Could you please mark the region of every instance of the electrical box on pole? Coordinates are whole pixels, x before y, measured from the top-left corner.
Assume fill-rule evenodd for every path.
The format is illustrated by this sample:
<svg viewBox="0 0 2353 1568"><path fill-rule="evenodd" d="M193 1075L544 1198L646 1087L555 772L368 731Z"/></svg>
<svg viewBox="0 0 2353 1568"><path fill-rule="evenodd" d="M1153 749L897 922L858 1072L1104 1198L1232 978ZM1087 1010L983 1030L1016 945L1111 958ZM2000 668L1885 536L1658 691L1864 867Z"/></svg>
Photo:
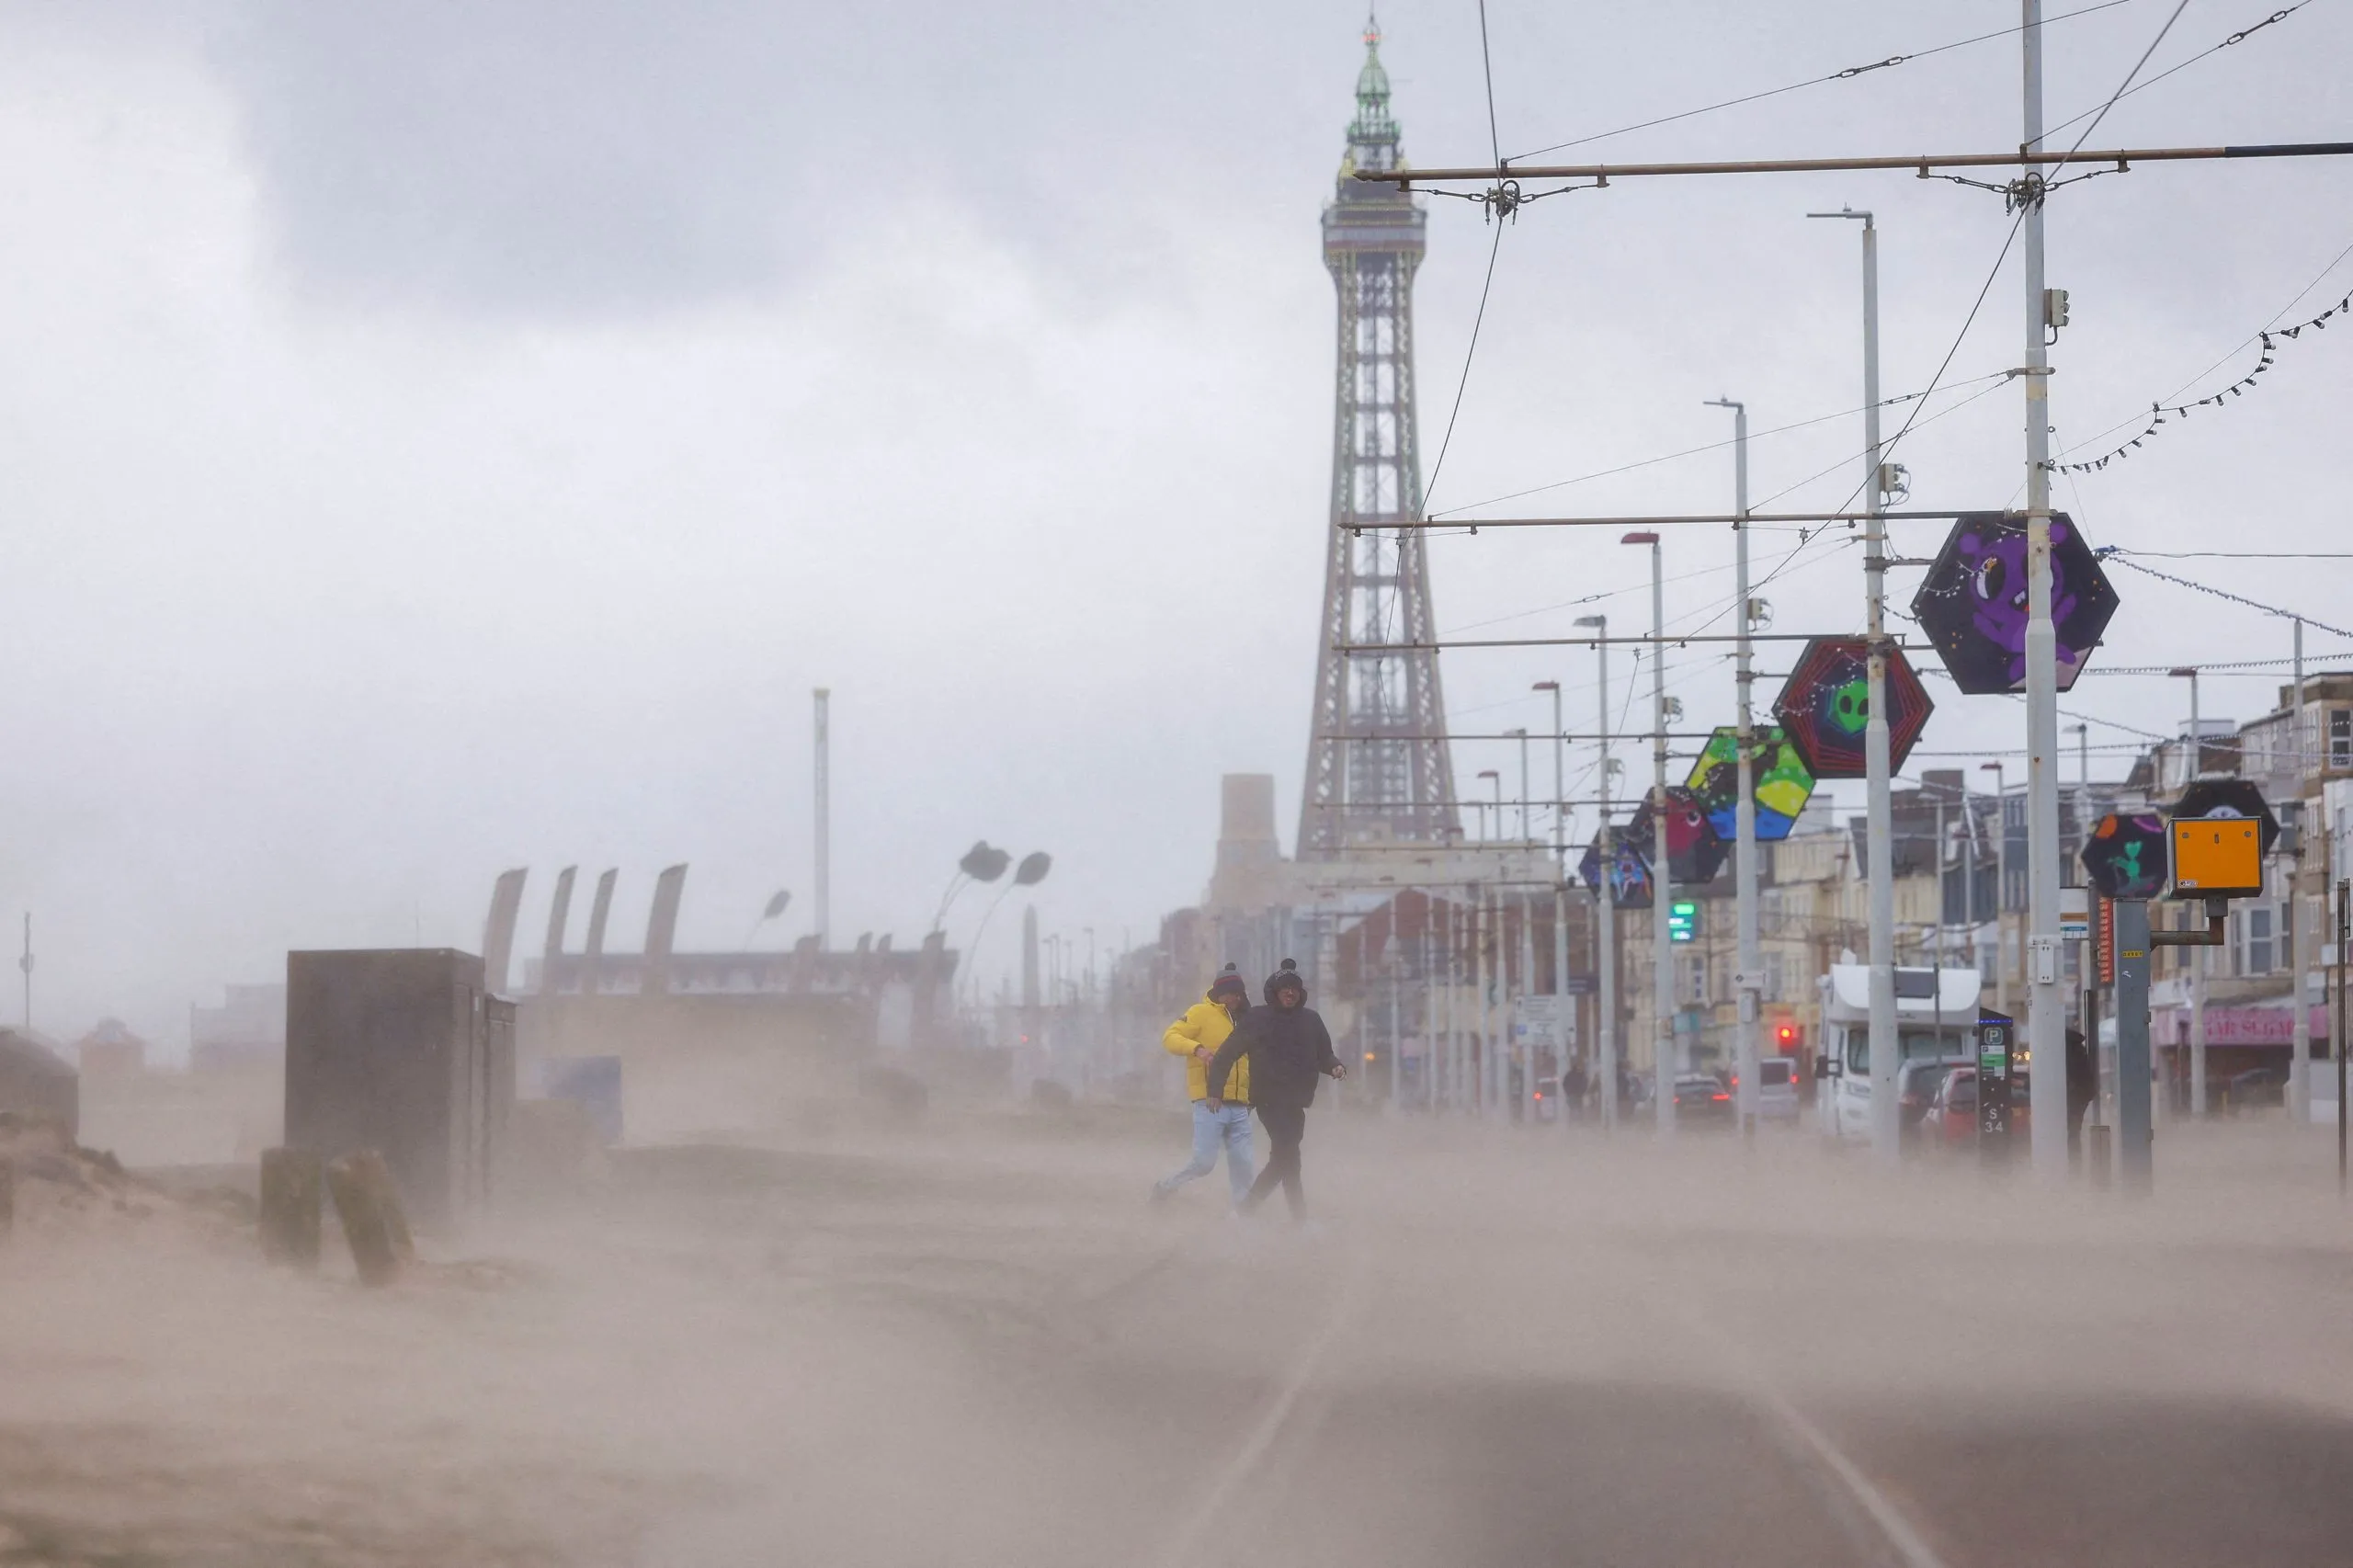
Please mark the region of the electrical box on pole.
<svg viewBox="0 0 2353 1568"><path fill-rule="evenodd" d="M2193 893L2209 899L2255 897L2262 892L2263 874L2259 824L2248 819L2222 820L2176 819L2171 824L2175 887L2177 893Z"/></svg>

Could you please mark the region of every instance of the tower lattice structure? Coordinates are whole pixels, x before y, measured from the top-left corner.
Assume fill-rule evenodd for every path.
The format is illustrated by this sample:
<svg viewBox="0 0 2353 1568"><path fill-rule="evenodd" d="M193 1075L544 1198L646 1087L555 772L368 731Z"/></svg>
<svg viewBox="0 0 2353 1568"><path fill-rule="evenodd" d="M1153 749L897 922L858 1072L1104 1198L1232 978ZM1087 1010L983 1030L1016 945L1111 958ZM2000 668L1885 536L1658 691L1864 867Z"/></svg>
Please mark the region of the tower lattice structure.
<svg viewBox="0 0 2353 1568"><path fill-rule="evenodd" d="M1423 537L1401 525L1419 520L1422 501L1414 375L1412 282L1425 252L1426 212L1397 186L1358 182L1355 171L1398 167L1400 142L1375 26L1368 26L1354 119L1335 198L1323 217L1324 252L1337 294L1337 346L1330 532L1313 722L1297 849L1300 859L1329 858L1370 841L1446 842L1460 832L1434 635L1430 587Z"/></svg>

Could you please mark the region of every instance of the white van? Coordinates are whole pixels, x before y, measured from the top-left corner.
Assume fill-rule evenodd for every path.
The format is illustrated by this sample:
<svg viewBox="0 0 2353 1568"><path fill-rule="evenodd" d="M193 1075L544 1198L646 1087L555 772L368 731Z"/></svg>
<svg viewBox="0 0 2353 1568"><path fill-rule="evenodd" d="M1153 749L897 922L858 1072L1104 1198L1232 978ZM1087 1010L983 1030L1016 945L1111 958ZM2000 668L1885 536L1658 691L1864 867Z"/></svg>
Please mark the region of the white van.
<svg viewBox="0 0 2353 1568"><path fill-rule="evenodd" d="M1874 1084L1869 1047L1869 965L1838 962L1818 983L1822 998L1822 1045L1818 1059L1817 1125L1828 1137L1870 1140ZM1900 1061L1949 1058L1958 1062L1972 1062L1982 981L1976 969L1897 968L1894 972Z"/></svg>

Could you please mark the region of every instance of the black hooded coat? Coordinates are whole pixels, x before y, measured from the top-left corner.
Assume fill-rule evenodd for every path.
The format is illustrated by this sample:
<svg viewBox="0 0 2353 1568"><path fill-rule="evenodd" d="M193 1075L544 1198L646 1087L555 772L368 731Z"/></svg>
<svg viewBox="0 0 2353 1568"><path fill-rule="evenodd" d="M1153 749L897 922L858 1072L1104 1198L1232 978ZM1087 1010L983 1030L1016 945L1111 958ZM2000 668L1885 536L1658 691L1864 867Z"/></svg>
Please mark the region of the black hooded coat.
<svg viewBox="0 0 2353 1568"><path fill-rule="evenodd" d="M1318 1014L1304 1005L1304 984L1294 970L1284 970L1269 979L1264 992L1267 1006L1252 1008L1236 1021L1234 1029L1210 1062L1207 1074L1208 1097L1220 1100L1232 1062L1245 1056L1249 1060L1252 1100L1259 1107L1304 1110L1313 1105L1319 1079L1339 1065L1327 1028ZM1276 991L1288 985L1300 989L1303 1001L1297 1008L1284 1008L1275 1003Z"/></svg>

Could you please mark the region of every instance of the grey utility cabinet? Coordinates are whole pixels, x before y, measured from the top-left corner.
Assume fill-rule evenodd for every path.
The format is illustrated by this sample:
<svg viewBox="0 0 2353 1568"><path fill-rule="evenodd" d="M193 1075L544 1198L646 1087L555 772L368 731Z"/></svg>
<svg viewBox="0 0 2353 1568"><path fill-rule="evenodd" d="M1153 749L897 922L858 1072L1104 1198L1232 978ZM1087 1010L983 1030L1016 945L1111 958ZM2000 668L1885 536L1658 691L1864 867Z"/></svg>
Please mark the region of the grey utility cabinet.
<svg viewBox="0 0 2353 1568"><path fill-rule="evenodd" d="M515 1090L513 1005L485 993L482 959L450 949L363 949L289 953L285 1086L287 1142L330 1159L369 1147L383 1154L405 1205L423 1221L449 1221L487 1202L502 1159Z"/></svg>

